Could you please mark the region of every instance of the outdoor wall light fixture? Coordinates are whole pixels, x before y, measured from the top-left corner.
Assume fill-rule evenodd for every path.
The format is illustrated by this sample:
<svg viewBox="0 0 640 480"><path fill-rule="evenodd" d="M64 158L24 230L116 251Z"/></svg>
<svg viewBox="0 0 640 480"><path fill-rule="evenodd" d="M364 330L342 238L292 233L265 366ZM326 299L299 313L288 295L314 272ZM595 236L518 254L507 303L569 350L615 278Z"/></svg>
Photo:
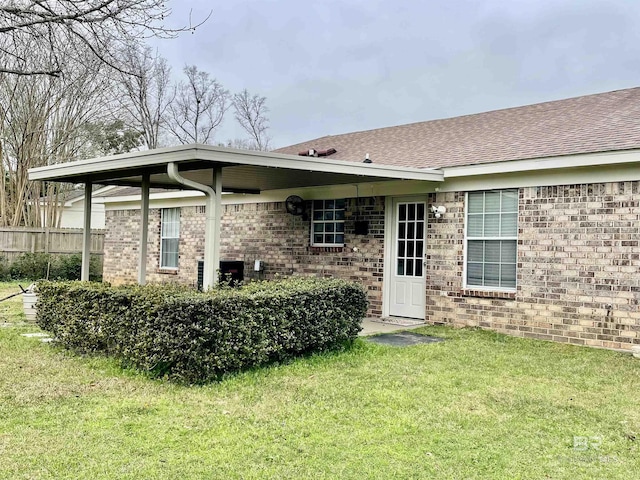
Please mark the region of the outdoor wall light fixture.
<svg viewBox="0 0 640 480"><path fill-rule="evenodd" d="M435 217L437 219L441 218L446 212L446 207L444 206L438 206L432 205L431 210Z"/></svg>

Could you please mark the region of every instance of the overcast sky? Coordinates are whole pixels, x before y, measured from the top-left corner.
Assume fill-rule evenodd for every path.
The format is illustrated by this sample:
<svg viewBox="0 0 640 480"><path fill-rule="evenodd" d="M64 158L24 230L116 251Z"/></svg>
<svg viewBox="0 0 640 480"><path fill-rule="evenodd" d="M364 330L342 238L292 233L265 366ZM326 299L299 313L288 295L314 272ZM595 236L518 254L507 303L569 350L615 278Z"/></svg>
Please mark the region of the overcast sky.
<svg viewBox="0 0 640 480"><path fill-rule="evenodd" d="M339 0L260 0L173 0L171 23L185 23L191 9L194 20L213 12L210 20L193 34L184 34L176 39L157 42L160 54L167 58L177 72L186 64L194 64L211 74L233 93L245 89L268 98L271 144L275 148L323 136L448 117L632 87L640 85L640 1L636 0ZM235 127L231 111L215 141L244 137Z"/></svg>

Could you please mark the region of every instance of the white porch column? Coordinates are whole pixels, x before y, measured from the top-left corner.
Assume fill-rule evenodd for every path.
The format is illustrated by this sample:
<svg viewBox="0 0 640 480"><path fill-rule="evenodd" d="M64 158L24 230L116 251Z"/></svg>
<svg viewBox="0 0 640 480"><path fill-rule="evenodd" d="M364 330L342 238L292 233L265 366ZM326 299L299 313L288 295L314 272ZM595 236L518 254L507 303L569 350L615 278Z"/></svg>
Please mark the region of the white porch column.
<svg viewBox="0 0 640 480"><path fill-rule="evenodd" d="M142 179L141 192L141 224L139 249L138 270L138 283L143 286L146 282L147 248L148 233L149 213L149 200L150 178L150 174L144 174Z"/></svg>
<svg viewBox="0 0 640 480"><path fill-rule="evenodd" d="M212 287L218 280L218 270L220 270L220 235L222 219L222 168L218 167L213 170L213 189L215 192L215 197L212 214L213 216L213 257L211 260L213 264L213 278Z"/></svg>
<svg viewBox="0 0 640 480"><path fill-rule="evenodd" d="M206 210L207 219L206 221L205 244L203 290L215 285L218 279L217 276L220 264L220 251L221 221L222 207L221 209L222 186L222 168L218 167L213 170L213 186L214 193L213 198L208 199Z"/></svg>
<svg viewBox="0 0 640 480"><path fill-rule="evenodd" d="M219 251L221 226L221 205L222 183L222 167L217 167L213 169L213 186L202 184L186 178L180 175L178 167L174 161L167 164L167 172L170 178L179 184L206 193L206 201L205 248L204 255L203 290L215 285L217 281L217 277L216 273L219 268L219 263L220 255Z"/></svg>
<svg viewBox="0 0 640 480"><path fill-rule="evenodd" d="M89 273L91 246L91 222L92 190L92 183L88 180L85 184L84 201L84 207L83 242L82 257L81 280L84 281L89 281Z"/></svg>

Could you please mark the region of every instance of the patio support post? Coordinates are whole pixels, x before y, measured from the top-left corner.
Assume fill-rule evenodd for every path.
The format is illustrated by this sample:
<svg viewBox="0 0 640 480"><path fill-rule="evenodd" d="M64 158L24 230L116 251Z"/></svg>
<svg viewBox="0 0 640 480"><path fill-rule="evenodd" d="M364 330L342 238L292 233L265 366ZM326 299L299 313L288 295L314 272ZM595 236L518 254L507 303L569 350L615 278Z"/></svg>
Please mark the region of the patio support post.
<svg viewBox="0 0 640 480"><path fill-rule="evenodd" d="M221 226L222 204L221 200L222 194L222 167L216 167L213 172L213 188L215 193L211 209L207 204L207 234L205 238L205 269L203 285L203 289L215 285L220 263L220 248ZM207 268L206 255L208 251L211 256L211 262ZM207 283L207 273L209 273L209 283Z"/></svg>
<svg viewBox="0 0 640 480"><path fill-rule="evenodd" d="M221 210L222 176L222 169L219 167L214 170L214 179L213 183L216 190L210 186L193 181L180 175L178 167L174 161L167 164L167 173L170 178L179 184L205 193L206 197L205 251L204 256L203 290L215 285L217 279L216 272L219 268L220 220Z"/></svg>
<svg viewBox="0 0 640 480"><path fill-rule="evenodd" d="M88 180L85 184L84 201L83 245L82 252L82 257L81 280L84 281L89 281L89 273L91 246L91 225L92 191L92 182Z"/></svg>
<svg viewBox="0 0 640 480"><path fill-rule="evenodd" d="M150 175L147 173L142 176L141 193L141 222L138 267L138 283L143 286L146 282L147 248L148 233L149 213L149 201Z"/></svg>

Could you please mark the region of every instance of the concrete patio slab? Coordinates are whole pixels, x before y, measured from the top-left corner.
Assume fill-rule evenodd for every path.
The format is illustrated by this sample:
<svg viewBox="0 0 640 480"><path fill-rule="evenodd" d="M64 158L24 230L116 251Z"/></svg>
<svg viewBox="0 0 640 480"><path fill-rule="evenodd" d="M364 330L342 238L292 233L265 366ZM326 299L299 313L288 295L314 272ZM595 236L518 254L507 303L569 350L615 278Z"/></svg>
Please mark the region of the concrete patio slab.
<svg viewBox="0 0 640 480"><path fill-rule="evenodd" d="M358 336L366 336L384 333L388 333L413 329L425 326L425 323L417 323L413 320L410 325L402 325L398 323L393 323L385 322L377 318L365 318L362 322L362 329Z"/></svg>

